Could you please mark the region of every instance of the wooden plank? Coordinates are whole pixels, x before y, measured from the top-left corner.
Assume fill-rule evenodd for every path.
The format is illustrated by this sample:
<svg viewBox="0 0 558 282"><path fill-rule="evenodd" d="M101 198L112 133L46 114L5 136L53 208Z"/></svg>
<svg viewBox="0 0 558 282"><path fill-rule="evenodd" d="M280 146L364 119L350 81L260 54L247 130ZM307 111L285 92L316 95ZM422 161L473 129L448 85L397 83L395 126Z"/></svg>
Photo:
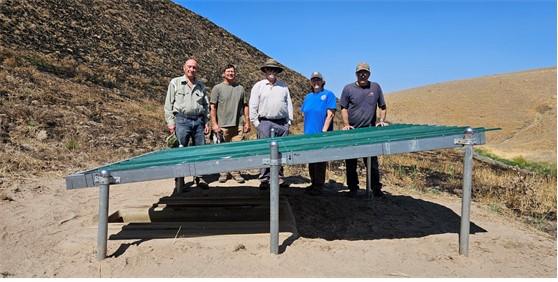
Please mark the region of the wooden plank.
<svg viewBox="0 0 558 282"><path fill-rule="evenodd" d="M122 225L121 231L116 234L110 236L110 240L137 239L165 238L206 236L217 235L242 234L264 234L269 233L269 222L265 221L256 221L252 222L182 222L150 223L133 223ZM279 231L295 234L297 233L295 226L292 226L290 221L281 221Z"/></svg>

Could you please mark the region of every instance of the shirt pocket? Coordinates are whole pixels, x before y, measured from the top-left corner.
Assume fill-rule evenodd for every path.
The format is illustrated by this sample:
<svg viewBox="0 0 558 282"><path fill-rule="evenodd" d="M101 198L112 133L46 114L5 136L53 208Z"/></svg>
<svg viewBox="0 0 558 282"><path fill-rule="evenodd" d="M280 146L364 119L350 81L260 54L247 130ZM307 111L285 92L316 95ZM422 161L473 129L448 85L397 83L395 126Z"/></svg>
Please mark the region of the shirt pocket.
<svg viewBox="0 0 558 282"><path fill-rule="evenodd" d="M378 99L378 95L374 92L371 92L367 94L365 98L367 104L371 106L377 106Z"/></svg>
<svg viewBox="0 0 558 282"><path fill-rule="evenodd" d="M175 95L175 107L177 106L179 107L183 105L185 101L185 99L186 93L183 91L177 91Z"/></svg>

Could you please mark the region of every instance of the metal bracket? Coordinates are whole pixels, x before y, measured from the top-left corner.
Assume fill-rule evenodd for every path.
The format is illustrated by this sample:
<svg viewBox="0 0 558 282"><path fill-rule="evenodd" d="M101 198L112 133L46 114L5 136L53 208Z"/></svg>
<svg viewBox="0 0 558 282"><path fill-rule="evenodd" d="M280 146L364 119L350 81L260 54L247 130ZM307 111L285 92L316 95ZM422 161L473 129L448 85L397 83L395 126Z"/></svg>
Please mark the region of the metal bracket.
<svg viewBox="0 0 558 282"><path fill-rule="evenodd" d="M388 142L382 144L383 153L386 154L390 154L390 143L386 143Z"/></svg>
<svg viewBox="0 0 558 282"><path fill-rule="evenodd" d="M268 158L266 158L262 160L262 164L265 165L280 165L286 163L287 159L286 158L282 158L279 160L271 160Z"/></svg>
<svg viewBox="0 0 558 282"><path fill-rule="evenodd" d="M112 184L119 184L120 182L120 177L115 177L111 176L107 177L104 177L98 174L94 176L94 183L97 184L101 185Z"/></svg>
<svg viewBox="0 0 558 282"><path fill-rule="evenodd" d="M454 144L459 145L474 145L478 144L478 142L476 138L455 138L454 140Z"/></svg>

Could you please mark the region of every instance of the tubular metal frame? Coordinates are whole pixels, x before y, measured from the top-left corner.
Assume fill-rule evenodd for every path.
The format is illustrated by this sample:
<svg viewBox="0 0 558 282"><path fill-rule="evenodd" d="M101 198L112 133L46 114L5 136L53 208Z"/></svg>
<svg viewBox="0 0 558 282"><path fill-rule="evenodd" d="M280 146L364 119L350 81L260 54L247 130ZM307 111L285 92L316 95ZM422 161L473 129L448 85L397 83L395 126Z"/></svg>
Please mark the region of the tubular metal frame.
<svg viewBox="0 0 558 282"><path fill-rule="evenodd" d="M459 254L468 256L468 246L470 227L470 212L472 172L472 159L473 145L485 143L485 132L474 132L472 128L466 128L464 135L454 135L352 146L341 148L329 148L296 152L279 153L279 145L275 138L270 138L270 154L226 159L204 161L196 163L186 163L174 165L111 172L104 170L97 174L98 168L73 174L66 177L67 189L74 189L99 186L99 224L97 242L97 261L106 258L109 191L111 184L119 184L209 174L228 171L271 167L270 185L270 252L278 255L279 205L279 166L367 157L368 165L366 195L369 200L371 196L370 190L371 180L371 156L387 155L401 153L460 147L465 146L462 207L459 240Z"/></svg>

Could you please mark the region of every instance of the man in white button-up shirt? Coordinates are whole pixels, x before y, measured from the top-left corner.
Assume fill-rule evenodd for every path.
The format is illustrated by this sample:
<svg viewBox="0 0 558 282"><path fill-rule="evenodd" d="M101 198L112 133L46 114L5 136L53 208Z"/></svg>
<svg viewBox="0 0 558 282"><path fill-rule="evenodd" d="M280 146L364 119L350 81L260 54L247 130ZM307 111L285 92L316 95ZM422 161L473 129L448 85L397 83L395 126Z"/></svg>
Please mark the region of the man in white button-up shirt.
<svg viewBox="0 0 558 282"><path fill-rule="evenodd" d="M271 129L273 128L276 136L288 136L289 128L293 120L293 108L290 93L286 83L277 79L276 75L282 72L283 68L273 59L268 59L261 68L265 75L265 79L258 82L252 87L249 103L249 114L250 120L257 129L257 135L258 139L271 137ZM260 189L264 190L269 188L270 168L265 168L261 170L259 178L261 182ZM281 167L279 183L280 185L284 184L283 175L283 170Z"/></svg>

